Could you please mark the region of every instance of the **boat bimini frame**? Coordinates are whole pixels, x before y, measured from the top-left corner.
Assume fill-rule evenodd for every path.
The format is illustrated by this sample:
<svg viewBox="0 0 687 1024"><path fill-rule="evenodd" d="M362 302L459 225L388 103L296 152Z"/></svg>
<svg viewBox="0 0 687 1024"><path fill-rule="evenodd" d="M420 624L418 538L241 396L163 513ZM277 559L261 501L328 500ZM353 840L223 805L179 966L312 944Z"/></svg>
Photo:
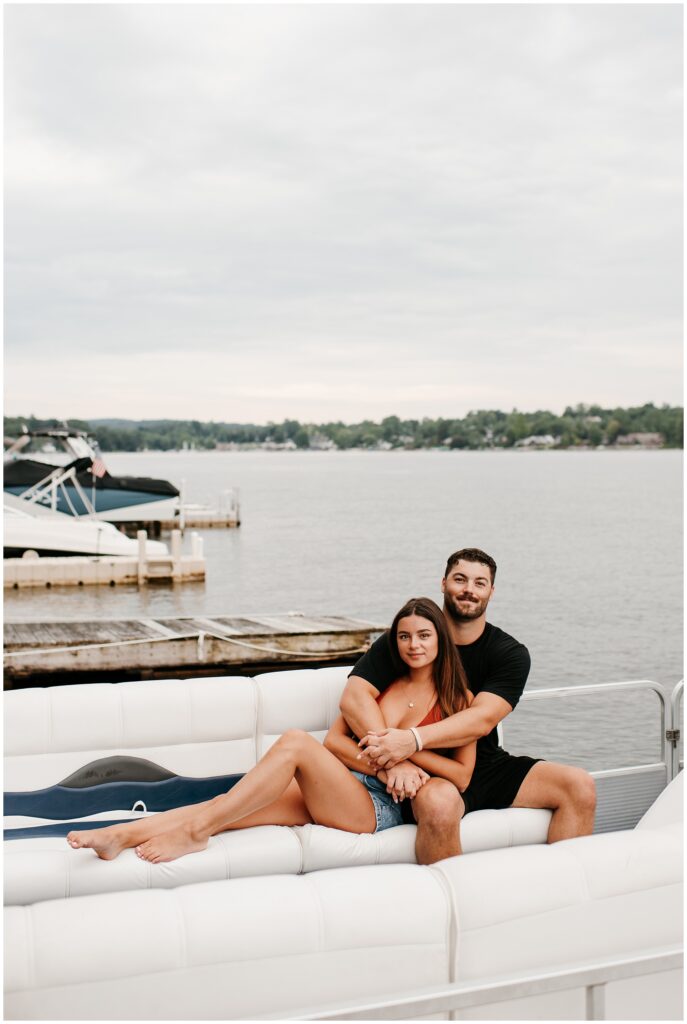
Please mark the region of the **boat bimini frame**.
<svg viewBox="0 0 687 1024"><path fill-rule="evenodd" d="M58 491L61 493L73 516L81 518L86 518L77 512L69 495L67 485L68 481L76 492L86 508L86 517L95 517L95 508L93 503L88 497L85 490L77 479L77 473L89 469L92 461L87 458L77 459L67 467L57 467L44 478L19 495L19 499L37 507L50 508L53 512L57 512Z"/></svg>

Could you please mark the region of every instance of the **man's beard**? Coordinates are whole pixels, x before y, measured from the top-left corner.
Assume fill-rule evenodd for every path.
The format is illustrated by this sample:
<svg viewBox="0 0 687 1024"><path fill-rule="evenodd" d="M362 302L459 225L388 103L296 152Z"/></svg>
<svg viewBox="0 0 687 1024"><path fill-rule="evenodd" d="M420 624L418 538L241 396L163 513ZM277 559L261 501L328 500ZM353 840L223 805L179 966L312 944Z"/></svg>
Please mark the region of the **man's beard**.
<svg viewBox="0 0 687 1024"><path fill-rule="evenodd" d="M445 611L454 622L461 622L473 620L481 616L486 609L488 603L488 599L480 600L474 602L463 601L468 607L464 609L459 609L455 603L455 599L449 599L444 602Z"/></svg>

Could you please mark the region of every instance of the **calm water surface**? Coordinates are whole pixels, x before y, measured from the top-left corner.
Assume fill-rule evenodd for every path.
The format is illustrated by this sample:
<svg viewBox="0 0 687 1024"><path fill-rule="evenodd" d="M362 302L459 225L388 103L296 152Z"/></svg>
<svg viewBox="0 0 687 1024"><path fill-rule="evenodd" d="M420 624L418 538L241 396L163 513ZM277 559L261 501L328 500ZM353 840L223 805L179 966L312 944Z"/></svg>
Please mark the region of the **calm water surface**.
<svg viewBox="0 0 687 1024"><path fill-rule="evenodd" d="M358 616L385 623L408 596L425 594L441 601L439 586L447 554L461 546L478 546L490 552L498 562L497 590L490 606L490 619L528 645L533 659L530 688L646 678L671 686L682 676L682 452L376 452L117 453L105 458L112 472L165 477L178 485L185 479L187 500L214 503L226 486L240 489L242 520L241 529L203 533L208 577L204 584L138 589L134 587L9 592L4 611L9 620L103 616L259 613L288 610ZM570 760L606 759L607 747L643 752L652 759L659 746L654 697L627 697L584 705L591 729L571 728L572 705L565 704L560 716L524 705L507 725L508 747L533 750L532 735L536 732L538 753Z"/></svg>

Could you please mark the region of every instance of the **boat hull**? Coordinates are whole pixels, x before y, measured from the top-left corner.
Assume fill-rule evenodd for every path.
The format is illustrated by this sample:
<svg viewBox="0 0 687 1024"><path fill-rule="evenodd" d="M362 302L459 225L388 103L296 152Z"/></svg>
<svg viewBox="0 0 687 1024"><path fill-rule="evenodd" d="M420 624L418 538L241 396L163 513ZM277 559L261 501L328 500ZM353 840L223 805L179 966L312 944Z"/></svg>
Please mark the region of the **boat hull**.
<svg viewBox="0 0 687 1024"><path fill-rule="evenodd" d="M55 557L70 556L121 556L138 557L138 542L126 536L109 523L91 519L80 519L43 509L37 515L33 507L24 501L25 510L7 503L4 512L3 554L5 558L21 557L28 551L35 551L38 555ZM168 554L166 545L155 541L146 541L146 555Z"/></svg>

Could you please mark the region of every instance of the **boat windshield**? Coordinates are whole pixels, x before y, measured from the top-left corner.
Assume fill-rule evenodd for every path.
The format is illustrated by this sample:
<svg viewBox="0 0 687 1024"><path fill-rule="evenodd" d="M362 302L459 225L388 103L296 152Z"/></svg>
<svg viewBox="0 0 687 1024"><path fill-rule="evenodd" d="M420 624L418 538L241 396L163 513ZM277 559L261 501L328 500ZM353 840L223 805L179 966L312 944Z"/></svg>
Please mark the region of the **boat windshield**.
<svg viewBox="0 0 687 1024"><path fill-rule="evenodd" d="M91 446L84 437L70 436L68 439L69 446L77 458L87 458L92 459L94 454Z"/></svg>

